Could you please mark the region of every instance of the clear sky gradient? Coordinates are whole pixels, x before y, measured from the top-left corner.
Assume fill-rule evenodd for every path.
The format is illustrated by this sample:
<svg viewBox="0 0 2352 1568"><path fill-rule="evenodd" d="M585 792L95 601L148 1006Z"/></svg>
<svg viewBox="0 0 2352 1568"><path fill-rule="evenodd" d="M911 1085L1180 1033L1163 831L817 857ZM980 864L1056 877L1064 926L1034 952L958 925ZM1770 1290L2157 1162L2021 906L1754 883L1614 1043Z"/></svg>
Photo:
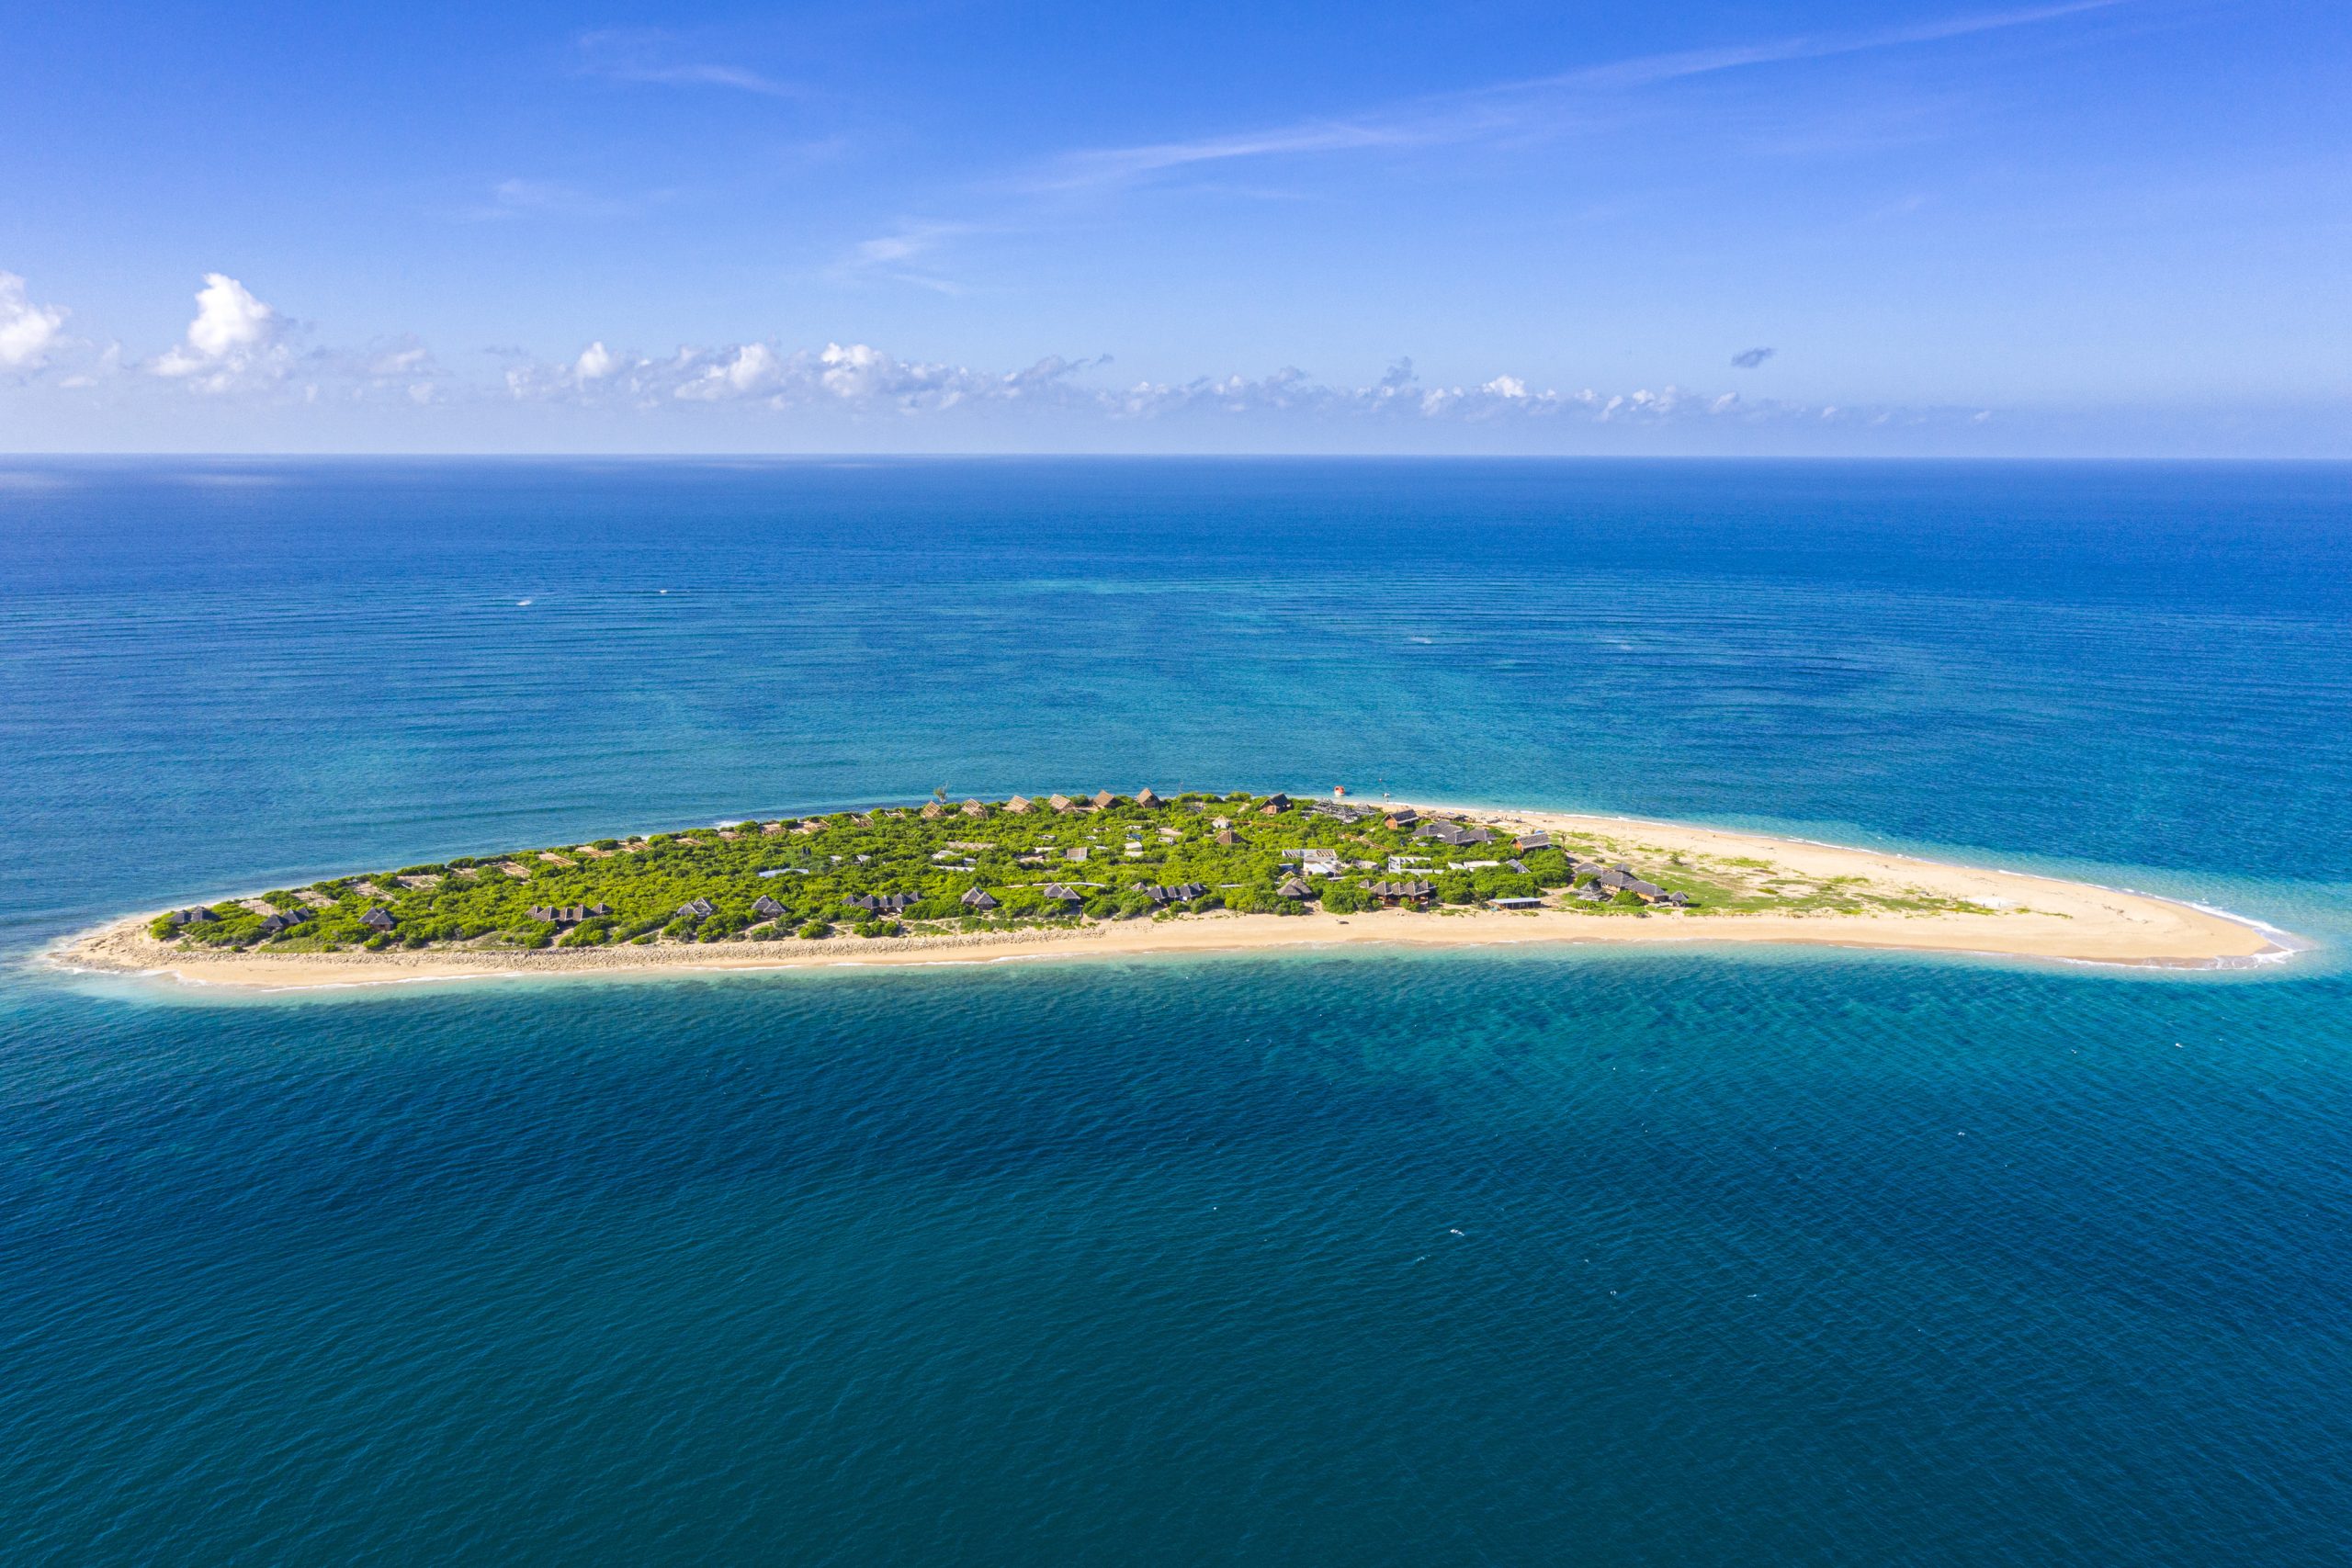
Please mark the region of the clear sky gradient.
<svg viewBox="0 0 2352 1568"><path fill-rule="evenodd" d="M1036 5L174 6L132 4L0 8L0 449L560 451L1077 450L2352 456L2352 6L2211 0L1591 3Z"/></svg>

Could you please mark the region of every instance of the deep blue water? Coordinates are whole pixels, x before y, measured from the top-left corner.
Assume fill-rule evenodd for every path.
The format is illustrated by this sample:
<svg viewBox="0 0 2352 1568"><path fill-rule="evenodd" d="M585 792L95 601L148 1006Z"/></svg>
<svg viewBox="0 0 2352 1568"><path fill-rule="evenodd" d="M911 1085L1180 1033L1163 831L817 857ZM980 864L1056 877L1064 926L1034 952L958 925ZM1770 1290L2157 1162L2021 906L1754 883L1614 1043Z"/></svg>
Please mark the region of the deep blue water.
<svg viewBox="0 0 2352 1568"><path fill-rule="evenodd" d="M69 464L0 463L0 1561L46 1562L2338 1562L2352 1506L2352 468L2308 466L1165 462ZM53 936L117 911L397 861L889 797L1148 784L1476 798L1742 822L2079 874L2223 904L2320 943L2267 972L2188 976L1823 953L1459 953L406 988L259 1000L54 975L29 960Z"/></svg>

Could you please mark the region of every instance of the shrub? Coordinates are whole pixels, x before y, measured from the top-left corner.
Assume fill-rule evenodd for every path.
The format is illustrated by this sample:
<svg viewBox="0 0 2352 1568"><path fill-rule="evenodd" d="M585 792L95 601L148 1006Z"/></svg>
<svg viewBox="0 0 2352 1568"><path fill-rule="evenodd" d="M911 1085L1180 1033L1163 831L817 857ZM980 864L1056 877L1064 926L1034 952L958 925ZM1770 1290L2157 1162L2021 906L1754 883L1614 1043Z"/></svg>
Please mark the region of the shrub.
<svg viewBox="0 0 2352 1568"><path fill-rule="evenodd" d="M1325 888L1321 901L1324 910L1335 914L1351 914L1368 910L1375 907L1376 901L1358 885L1340 883L1329 886Z"/></svg>
<svg viewBox="0 0 2352 1568"><path fill-rule="evenodd" d="M1191 908L1197 913L1221 909L1226 907L1224 898L1219 894L1214 893L1205 894L1192 902Z"/></svg>
<svg viewBox="0 0 2352 1568"><path fill-rule="evenodd" d="M1620 907L1638 908L1643 907L1643 901L1639 896L1629 889L1620 889L1610 902Z"/></svg>
<svg viewBox="0 0 2352 1568"><path fill-rule="evenodd" d="M799 928L797 934L801 939L813 941L825 939L832 934L833 929L830 923L821 919L813 919Z"/></svg>
<svg viewBox="0 0 2352 1568"><path fill-rule="evenodd" d="M1090 917L1098 919L1109 919L1116 917L1119 912L1119 905L1117 900L1106 894L1099 894L1083 904L1083 912Z"/></svg>
<svg viewBox="0 0 2352 1568"><path fill-rule="evenodd" d="M1442 903L1453 905L1467 905L1475 902L1478 896L1475 877L1468 873L1445 873L1432 879L1436 897Z"/></svg>
<svg viewBox="0 0 2352 1568"><path fill-rule="evenodd" d="M1562 851L1553 849L1534 852L1521 857L1521 863L1528 866L1531 876L1541 886L1554 887L1565 886L1571 880L1567 858Z"/></svg>
<svg viewBox="0 0 2352 1568"><path fill-rule="evenodd" d="M393 939L389 933L379 932L368 937L362 945L368 951L381 951L392 944Z"/></svg>

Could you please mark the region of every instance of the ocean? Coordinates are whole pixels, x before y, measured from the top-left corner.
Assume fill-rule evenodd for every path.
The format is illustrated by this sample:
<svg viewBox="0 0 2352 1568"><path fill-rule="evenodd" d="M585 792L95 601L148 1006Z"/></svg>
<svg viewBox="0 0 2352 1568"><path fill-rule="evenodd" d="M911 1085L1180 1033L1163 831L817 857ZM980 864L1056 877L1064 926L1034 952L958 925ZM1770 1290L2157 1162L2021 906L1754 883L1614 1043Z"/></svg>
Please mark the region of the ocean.
<svg viewBox="0 0 2352 1568"><path fill-rule="evenodd" d="M2352 1506L2352 466L1690 463L1323 460L0 461L0 1562L42 1562L2336 1563ZM56 972L38 957L57 936L128 910L486 850L887 800L1152 784L1524 805L1702 820L2051 872L2195 900L2282 927L2312 944L2285 963L2202 975L1815 950L1460 950L420 985L268 996Z"/></svg>

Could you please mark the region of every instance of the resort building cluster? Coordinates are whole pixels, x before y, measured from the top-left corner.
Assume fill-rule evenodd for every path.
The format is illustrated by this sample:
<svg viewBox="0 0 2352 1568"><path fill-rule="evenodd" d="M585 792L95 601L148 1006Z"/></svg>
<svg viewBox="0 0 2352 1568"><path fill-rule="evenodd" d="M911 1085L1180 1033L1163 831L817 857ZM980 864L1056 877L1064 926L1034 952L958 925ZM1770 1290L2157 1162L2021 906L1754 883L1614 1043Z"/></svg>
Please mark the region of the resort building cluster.
<svg viewBox="0 0 2352 1568"><path fill-rule="evenodd" d="M1615 914L1688 908L1706 886L1688 874L1668 881L1537 831L1504 840L1469 815L1270 794L1161 795L1150 789L949 801L763 820L489 856L334 879L224 906L181 908L154 921L153 935L209 946L565 946L824 936L842 924L862 935L1240 913L1348 915L1371 910L1581 908Z"/></svg>

